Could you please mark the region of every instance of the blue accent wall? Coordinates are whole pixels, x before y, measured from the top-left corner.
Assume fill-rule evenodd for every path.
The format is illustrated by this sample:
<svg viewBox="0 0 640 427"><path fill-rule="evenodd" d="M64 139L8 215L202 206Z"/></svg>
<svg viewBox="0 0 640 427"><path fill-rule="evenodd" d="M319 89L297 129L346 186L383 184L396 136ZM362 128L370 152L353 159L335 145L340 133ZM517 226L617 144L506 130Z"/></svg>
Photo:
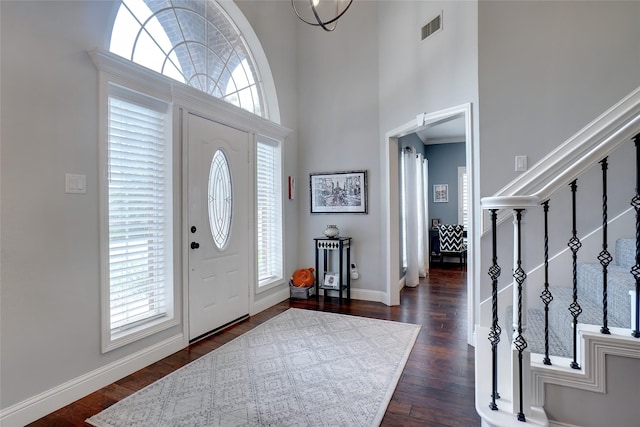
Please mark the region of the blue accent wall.
<svg viewBox="0 0 640 427"><path fill-rule="evenodd" d="M425 145L425 156L428 160L429 174L429 186L428 190L429 204L429 223L431 223L431 219L436 218L440 219L440 223L453 224L458 224L458 167L466 166L466 157L465 142L458 143L434 144ZM448 202L442 203L434 203L434 184L448 184Z"/></svg>

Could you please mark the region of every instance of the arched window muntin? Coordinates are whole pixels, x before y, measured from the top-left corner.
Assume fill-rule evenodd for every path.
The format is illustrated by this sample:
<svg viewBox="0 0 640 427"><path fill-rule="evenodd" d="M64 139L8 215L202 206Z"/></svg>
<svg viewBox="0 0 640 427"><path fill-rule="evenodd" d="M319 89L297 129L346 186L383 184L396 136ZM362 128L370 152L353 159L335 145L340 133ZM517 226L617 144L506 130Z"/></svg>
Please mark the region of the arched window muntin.
<svg viewBox="0 0 640 427"><path fill-rule="evenodd" d="M131 43L131 50L126 58L189 85L210 95L228 102L262 117L269 118L261 78L254 58L243 35L224 9L214 0L189 0L174 4L174 0L123 0L117 15L125 8L128 14L124 19L134 19L139 27ZM140 48L140 44L152 42L164 56L161 67L155 67L136 56L145 54ZM158 41L153 25L160 25L168 41ZM144 12L135 13L134 1L139 1L147 7ZM112 37L119 37L115 24L119 21L116 16ZM122 56L122 52L113 52Z"/></svg>

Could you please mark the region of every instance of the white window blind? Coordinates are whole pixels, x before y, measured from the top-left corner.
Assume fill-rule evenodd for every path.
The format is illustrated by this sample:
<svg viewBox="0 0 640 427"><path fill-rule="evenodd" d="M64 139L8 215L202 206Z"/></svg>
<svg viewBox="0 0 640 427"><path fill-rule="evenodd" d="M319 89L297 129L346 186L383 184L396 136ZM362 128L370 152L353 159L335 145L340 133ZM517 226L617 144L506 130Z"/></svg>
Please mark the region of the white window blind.
<svg viewBox="0 0 640 427"><path fill-rule="evenodd" d="M458 223L463 225L466 230L468 226L468 182L467 178L466 167L458 167Z"/></svg>
<svg viewBox="0 0 640 427"><path fill-rule="evenodd" d="M108 134L108 211L109 315L111 336L166 316L170 305L173 274L172 264L171 169L171 150L167 140L168 116L168 104L112 86L109 93Z"/></svg>
<svg viewBox="0 0 640 427"><path fill-rule="evenodd" d="M276 141L261 137L257 144L256 180L257 202L257 243L258 279L259 287L263 287L281 279L283 275L283 246L281 161L280 144Z"/></svg>

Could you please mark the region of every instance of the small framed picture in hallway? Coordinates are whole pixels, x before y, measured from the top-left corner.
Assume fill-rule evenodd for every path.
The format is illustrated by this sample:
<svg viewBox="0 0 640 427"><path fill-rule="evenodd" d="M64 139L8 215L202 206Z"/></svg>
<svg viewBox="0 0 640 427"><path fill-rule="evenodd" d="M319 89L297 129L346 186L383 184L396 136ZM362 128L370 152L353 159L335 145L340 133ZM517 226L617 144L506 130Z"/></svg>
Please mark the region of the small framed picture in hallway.
<svg viewBox="0 0 640 427"><path fill-rule="evenodd" d="M441 203L448 202L448 184L437 184L433 186L433 201L436 203Z"/></svg>

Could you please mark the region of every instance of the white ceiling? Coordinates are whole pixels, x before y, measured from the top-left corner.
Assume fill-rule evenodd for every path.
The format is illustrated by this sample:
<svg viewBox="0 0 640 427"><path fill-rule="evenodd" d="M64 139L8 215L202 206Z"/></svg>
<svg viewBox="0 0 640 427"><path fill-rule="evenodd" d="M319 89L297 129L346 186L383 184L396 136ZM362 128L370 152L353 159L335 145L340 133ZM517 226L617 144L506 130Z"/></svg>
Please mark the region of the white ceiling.
<svg viewBox="0 0 640 427"><path fill-rule="evenodd" d="M446 120L426 125L419 128L416 131L417 136L421 139L424 144L436 144L460 142L465 142L465 129L464 116L460 115Z"/></svg>

